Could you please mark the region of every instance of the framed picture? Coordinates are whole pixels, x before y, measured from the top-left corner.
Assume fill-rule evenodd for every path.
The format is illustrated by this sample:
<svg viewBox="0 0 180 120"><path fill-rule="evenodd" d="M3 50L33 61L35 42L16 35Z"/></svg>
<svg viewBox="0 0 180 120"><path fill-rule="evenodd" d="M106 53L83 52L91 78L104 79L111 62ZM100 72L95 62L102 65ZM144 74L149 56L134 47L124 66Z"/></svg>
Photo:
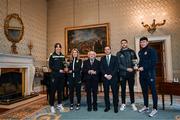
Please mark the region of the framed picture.
<svg viewBox="0 0 180 120"><path fill-rule="evenodd" d="M71 51L73 48L77 48L79 50L81 58L82 57L86 57L88 52L92 50L96 52L98 57L104 55L104 47L110 44L109 37L109 24L107 23L103 23L103 24L85 25L86 26L69 27L65 28L65 53L68 57L70 55Z"/></svg>

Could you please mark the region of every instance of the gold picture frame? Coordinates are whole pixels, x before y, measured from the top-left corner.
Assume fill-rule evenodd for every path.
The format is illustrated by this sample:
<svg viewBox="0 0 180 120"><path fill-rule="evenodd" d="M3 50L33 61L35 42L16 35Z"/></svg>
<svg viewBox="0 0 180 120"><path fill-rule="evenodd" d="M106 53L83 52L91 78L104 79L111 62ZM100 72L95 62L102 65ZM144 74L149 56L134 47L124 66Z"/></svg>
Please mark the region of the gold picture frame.
<svg viewBox="0 0 180 120"><path fill-rule="evenodd" d="M18 14L17 13L13 13L8 15L7 16L4 21L4 32L7 38L11 43L12 41L11 50L13 54L18 54L16 47L16 43L19 43L22 38L24 34L24 26L22 20Z"/></svg>
<svg viewBox="0 0 180 120"><path fill-rule="evenodd" d="M65 30L65 53L68 57L70 55L71 51L73 48L77 48L79 50L81 58L82 57L86 57L88 52L92 50L96 52L98 57L104 55L104 47L110 45L109 34L109 23L103 23L101 24L97 24L81 26L71 27L66 27Z"/></svg>

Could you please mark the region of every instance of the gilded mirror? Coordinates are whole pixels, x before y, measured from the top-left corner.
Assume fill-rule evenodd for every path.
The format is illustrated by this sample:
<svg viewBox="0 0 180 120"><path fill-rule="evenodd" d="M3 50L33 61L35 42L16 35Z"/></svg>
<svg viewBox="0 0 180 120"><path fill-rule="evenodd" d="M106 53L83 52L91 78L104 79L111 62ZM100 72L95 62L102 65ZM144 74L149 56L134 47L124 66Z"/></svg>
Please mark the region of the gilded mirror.
<svg viewBox="0 0 180 120"><path fill-rule="evenodd" d="M12 42L12 44L11 49L12 53L16 54L18 53L16 49L16 43L17 43L22 39L24 32L24 26L22 21L18 14L14 13L9 15L8 15L5 20L4 23L4 32L8 40Z"/></svg>

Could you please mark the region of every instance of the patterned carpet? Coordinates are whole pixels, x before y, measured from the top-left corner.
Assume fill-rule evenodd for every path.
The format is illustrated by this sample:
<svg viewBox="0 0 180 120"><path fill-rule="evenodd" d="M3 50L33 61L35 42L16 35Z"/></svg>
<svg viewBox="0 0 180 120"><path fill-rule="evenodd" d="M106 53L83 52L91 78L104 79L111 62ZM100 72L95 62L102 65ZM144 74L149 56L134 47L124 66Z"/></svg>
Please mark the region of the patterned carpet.
<svg viewBox="0 0 180 120"><path fill-rule="evenodd" d="M69 108L67 107L66 106L64 111L60 113L56 108L56 112L57 110L56 114L52 114L50 111L50 108L47 104L47 106L33 114L32 115L25 118L23 119L26 120L60 120L61 116L61 114L66 112L70 112Z"/></svg>
<svg viewBox="0 0 180 120"><path fill-rule="evenodd" d="M57 114L45 113L41 114L40 114L31 119L31 120L61 120L60 119L61 116ZM29 118L25 118L28 120L30 120Z"/></svg>
<svg viewBox="0 0 180 120"><path fill-rule="evenodd" d="M125 111L119 111L116 115L114 112L112 106L110 111L106 113L104 111L104 101L103 96L98 96L98 110L97 112L91 111L93 112L88 112L87 109L86 100L86 98L83 94L82 99L81 109L77 111L78 110L75 110L69 111L69 102L68 100L64 102L63 103L65 107L65 111L60 113L56 108L56 114L51 114L50 112L50 108L48 105L34 114L26 118L25 120L179 120L180 118L180 110L179 97L174 99L174 103L173 106L170 106L169 101L167 98L166 105L166 109L164 110L162 110L162 106L161 101L159 101L159 105L158 114L152 118L148 117L149 112L141 113L136 112L132 111L129 101L129 97L127 97L127 107ZM142 96L138 96L138 98L136 98L136 104L139 110L143 105ZM150 108L152 108L152 104L151 97L150 98ZM111 107L112 105L112 95L111 97Z"/></svg>
<svg viewBox="0 0 180 120"><path fill-rule="evenodd" d="M24 119L29 116L30 116L35 113L46 107L48 103L47 104L46 98L43 98L36 101L34 101L25 105L23 105L19 107L13 109L6 112L1 115L0 116L0 120L17 120Z"/></svg>
<svg viewBox="0 0 180 120"><path fill-rule="evenodd" d="M140 113L132 111L129 101L129 95L127 98L127 107L125 111L119 111L116 115L114 112L112 106L110 111L106 113L104 113L104 102L103 95L98 95L98 110L97 112L91 111L93 112L88 112L87 110L86 99L85 95L82 95L82 100L81 109L77 111L78 110L74 110L70 111L69 108L69 100L64 101L63 103L65 107L65 111L60 113L56 108L56 114L51 114L49 105L48 104L46 98L41 99L27 104L18 108L16 108L7 112L2 115L0 115L0 120L20 120L18 119L25 120L180 120L180 104L179 97L175 97L173 106L170 106L169 97L166 97L166 109L162 111L162 107L161 100L159 100L159 105L158 114L154 117L152 118L148 117L148 113ZM136 95L136 104L139 109L143 106L142 95L138 95L137 97ZM152 107L152 106L151 96L150 99L150 107ZM111 101L111 107L112 105L112 96L110 97Z"/></svg>

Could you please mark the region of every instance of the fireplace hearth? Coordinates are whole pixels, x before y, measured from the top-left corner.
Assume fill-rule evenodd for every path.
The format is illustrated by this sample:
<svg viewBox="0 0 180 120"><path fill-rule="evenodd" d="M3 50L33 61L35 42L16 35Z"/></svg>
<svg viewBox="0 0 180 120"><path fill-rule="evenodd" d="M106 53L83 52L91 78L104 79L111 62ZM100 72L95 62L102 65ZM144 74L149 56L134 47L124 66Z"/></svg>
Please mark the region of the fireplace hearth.
<svg viewBox="0 0 180 120"><path fill-rule="evenodd" d="M9 101L13 99L16 99L22 97L22 73L18 72L9 72L1 74L0 79L0 101Z"/></svg>

